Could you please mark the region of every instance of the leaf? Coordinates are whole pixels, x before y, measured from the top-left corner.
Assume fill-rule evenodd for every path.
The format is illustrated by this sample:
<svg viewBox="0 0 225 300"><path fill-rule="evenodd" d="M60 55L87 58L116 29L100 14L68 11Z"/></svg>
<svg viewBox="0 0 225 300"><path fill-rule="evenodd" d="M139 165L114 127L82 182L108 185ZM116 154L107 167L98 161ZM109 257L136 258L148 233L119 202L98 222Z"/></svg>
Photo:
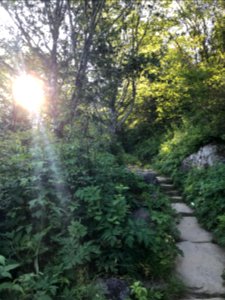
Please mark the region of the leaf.
<svg viewBox="0 0 225 300"><path fill-rule="evenodd" d="M9 271L14 269L20 266L21 265L17 263L15 264L11 264L4 267L5 271Z"/></svg>
<svg viewBox="0 0 225 300"><path fill-rule="evenodd" d="M1 270L0 268L0 278L7 278L11 279L12 277L12 275L8 272L4 270Z"/></svg>
<svg viewBox="0 0 225 300"><path fill-rule="evenodd" d="M5 262L6 260L4 256L0 255L0 263L1 265L5 265Z"/></svg>
<svg viewBox="0 0 225 300"><path fill-rule="evenodd" d="M20 292L20 293L24 294L24 292L21 286L20 285L9 282L5 282L5 283L0 284L0 291L7 290L11 290Z"/></svg>
<svg viewBox="0 0 225 300"><path fill-rule="evenodd" d="M36 211L36 212L32 214L32 216L38 219L39 219L43 216L43 212L40 210Z"/></svg>

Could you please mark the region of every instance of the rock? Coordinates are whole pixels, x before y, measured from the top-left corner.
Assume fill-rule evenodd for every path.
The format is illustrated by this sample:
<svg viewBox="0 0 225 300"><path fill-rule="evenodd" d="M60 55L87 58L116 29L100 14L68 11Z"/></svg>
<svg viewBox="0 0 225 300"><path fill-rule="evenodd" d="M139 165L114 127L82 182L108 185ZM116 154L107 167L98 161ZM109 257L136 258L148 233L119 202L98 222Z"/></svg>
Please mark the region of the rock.
<svg viewBox="0 0 225 300"><path fill-rule="evenodd" d="M116 278L109 278L107 279L100 279L100 281L99 282L107 299L112 300L125 300L129 297L130 293L130 290L128 284L123 280Z"/></svg>
<svg viewBox="0 0 225 300"><path fill-rule="evenodd" d="M138 175L143 178L145 182L149 184L158 185L159 183L157 179L157 175L154 171L150 170L146 170L136 169L135 171L137 175Z"/></svg>
<svg viewBox="0 0 225 300"><path fill-rule="evenodd" d="M146 222L149 222L150 220L150 215L148 210L147 209L147 208L142 207L137 209L133 212L133 214L132 215L135 220L142 220Z"/></svg>
<svg viewBox="0 0 225 300"><path fill-rule="evenodd" d="M150 169L141 169L137 167L133 166L128 166L127 169L130 172L132 172L139 176L143 178L146 183L151 184L158 185L159 183L158 179L157 181L157 176L156 172Z"/></svg>
<svg viewBox="0 0 225 300"><path fill-rule="evenodd" d="M193 167L198 167L198 168L202 167L206 167L214 165L217 162L221 162L225 163L225 156L224 152L225 150L225 146L219 145L210 144L200 148L198 152L189 156L183 160L181 167L182 171L187 171Z"/></svg>
<svg viewBox="0 0 225 300"><path fill-rule="evenodd" d="M184 216L188 216L193 215L193 211L190 207L183 203L172 203L171 205L174 210L179 214L180 214Z"/></svg>
<svg viewBox="0 0 225 300"><path fill-rule="evenodd" d="M180 232L180 238L182 241L199 242L211 242L212 240L212 235L208 232L200 227L195 217L183 217L177 227Z"/></svg>
<svg viewBox="0 0 225 300"><path fill-rule="evenodd" d="M155 173L151 171L145 171L143 174L144 181L149 184L157 185L159 184Z"/></svg>
<svg viewBox="0 0 225 300"><path fill-rule="evenodd" d="M201 295L201 299L205 295L215 297L215 295L219 295L224 296L225 290L224 282L221 276L223 272L224 268L225 260L225 254L223 250L218 246L214 244L210 243L194 243L187 241L185 242L181 242L177 244L178 248L183 252L183 256L178 257L176 264L176 272L180 278L191 291L191 293Z"/></svg>

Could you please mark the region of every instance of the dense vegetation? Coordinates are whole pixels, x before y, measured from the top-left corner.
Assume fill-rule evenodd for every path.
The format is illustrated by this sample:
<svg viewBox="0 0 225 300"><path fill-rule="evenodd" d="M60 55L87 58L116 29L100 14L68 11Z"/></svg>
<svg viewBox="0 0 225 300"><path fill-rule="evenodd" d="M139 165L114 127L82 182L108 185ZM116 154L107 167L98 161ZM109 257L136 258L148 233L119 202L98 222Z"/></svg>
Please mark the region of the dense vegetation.
<svg viewBox="0 0 225 300"><path fill-rule="evenodd" d="M86 145L90 138L80 144L80 137L74 136L72 140L66 141L61 141L45 136L46 140L43 140L43 135L36 131L36 138L32 141L30 132L13 133L6 137L1 145L1 199L5 201L1 203L1 277L4 283L0 284L0 290L2 295L11 299L104 299L97 282L98 277L112 276L125 277L131 282L145 279L158 280L167 279L177 252L172 236L175 232L172 212L167 200L140 179L116 162L115 156L107 151L104 140L96 139L93 135L92 145ZM136 209L144 206L151 217L151 226L146 221L133 217Z"/></svg>
<svg viewBox="0 0 225 300"><path fill-rule="evenodd" d="M109 299L102 285L106 279L119 279L129 287L129 298L137 300L167 300L176 298L180 291L179 282L171 275L177 251L175 244L176 235L174 215L167 198L161 194L155 186L146 184L142 179L128 170L127 164L151 164L163 173L171 175L194 207L202 223L213 232L220 243L225 245L224 164L185 173L179 168L183 159L207 143L216 142L224 143L225 91L225 33L224 0L96 0L81 0L17 1L1 0L0 13L9 15L2 27L0 59L0 200L0 298L12 300L87 299ZM44 91L45 101L40 112L30 112L13 100L12 88L15 78L24 74L29 74L41 80ZM147 220L135 217L138 209L144 209L148 216Z"/></svg>

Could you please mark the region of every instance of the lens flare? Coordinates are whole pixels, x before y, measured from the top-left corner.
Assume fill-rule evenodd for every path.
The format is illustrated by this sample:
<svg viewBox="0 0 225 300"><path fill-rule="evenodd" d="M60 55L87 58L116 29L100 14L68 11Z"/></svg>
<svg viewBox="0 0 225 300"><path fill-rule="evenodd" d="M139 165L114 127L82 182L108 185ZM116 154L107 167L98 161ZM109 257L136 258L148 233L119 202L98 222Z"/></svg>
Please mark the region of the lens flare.
<svg viewBox="0 0 225 300"><path fill-rule="evenodd" d="M30 112L39 112L44 101L44 95L43 84L41 80L33 76L28 74L24 74L16 78L13 83L13 95L16 102L17 103L21 106L26 109Z"/></svg>

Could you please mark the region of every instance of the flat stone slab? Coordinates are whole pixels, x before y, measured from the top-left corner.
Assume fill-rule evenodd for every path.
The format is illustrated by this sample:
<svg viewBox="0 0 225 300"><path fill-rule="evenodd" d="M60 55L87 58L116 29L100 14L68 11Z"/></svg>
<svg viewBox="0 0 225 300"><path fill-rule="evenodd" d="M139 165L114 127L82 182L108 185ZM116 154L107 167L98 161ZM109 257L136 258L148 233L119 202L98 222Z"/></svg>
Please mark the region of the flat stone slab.
<svg viewBox="0 0 225 300"><path fill-rule="evenodd" d="M177 203L175 202L179 202L183 200L183 197L181 196L169 196L172 202Z"/></svg>
<svg viewBox="0 0 225 300"><path fill-rule="evenodd" d="M194 213L193 209L192 209L184 203L180 203L178 202L176 203L172 203L171 205L174 210L176 210L177 213L180 214L187 216L189 216L193 214Z"/></svg>
<svg viewBox="0 0 225 300"><path fill-rule="evenodd" d="M186 241L203 243L204 242L211 242L213 238L212 235L212 234L200 227L196 218L197 217L183 217L177 227L180 232L180 237L181 241Z"/></svg>
<svg viewBox="0 0 225 300"><path fill-rule="evenodd" d="M175 188L173 184L165 183L160 183L160 186L162 189L167 191L174 190L174 188Z"/></svg>
<svg viewBox="0 0 225 300"><path fill-rule="evenodd" d="M180 195L179 191L175 190L164 190L164 193L168 196L180 196Z"/></svg>
<svg viewBox="0 0 225 300"><path fill-rule="evenodd" d="M158 176L156 177L159 182L162 183L172 183L172 179L168 177L160 176Z"/></svg>
<svg viewBox="0 0 225 300"><path fill-rule="evenodd" d="M177 243L178 248L182 251L184 256L178 256L176 263L176 270L177 274L184 283L188 289L190 289L191 293L204 296L205 295L214 297L220 297L220 294L223 298L225 294L225 289L224 282L221 276L223 272L225 263L225 253L223 249L218 246L214 244L210 243L194 243L186 241L187 242L183 242Z"/></svg>

